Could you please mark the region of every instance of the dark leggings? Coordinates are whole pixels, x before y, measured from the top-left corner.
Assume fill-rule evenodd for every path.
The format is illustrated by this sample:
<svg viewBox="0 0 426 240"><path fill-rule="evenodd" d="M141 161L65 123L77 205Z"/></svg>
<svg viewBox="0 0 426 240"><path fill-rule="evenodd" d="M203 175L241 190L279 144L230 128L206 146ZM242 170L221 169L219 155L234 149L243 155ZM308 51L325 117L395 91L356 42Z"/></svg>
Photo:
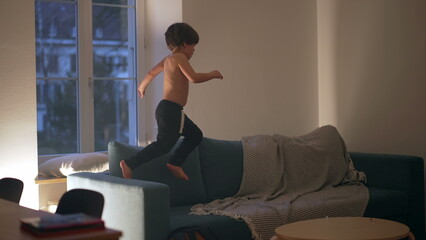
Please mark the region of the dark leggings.
<svg viewBox="0 0 426 240"><path fill-rule="evenodd" d="M170 152L180 137L183 136L184 138L169 161L169 163L177 166L181 166L188 156L201 142L203 138L203 133L185 114L183 130L180 134L181 126L181 121L183 108L178 104L174 102L166 100L161 100L156 109L155 116L157 121L158 129L157 141L150 144L133 156L125 160L126 163L132 170L147 162Z"/></svg>

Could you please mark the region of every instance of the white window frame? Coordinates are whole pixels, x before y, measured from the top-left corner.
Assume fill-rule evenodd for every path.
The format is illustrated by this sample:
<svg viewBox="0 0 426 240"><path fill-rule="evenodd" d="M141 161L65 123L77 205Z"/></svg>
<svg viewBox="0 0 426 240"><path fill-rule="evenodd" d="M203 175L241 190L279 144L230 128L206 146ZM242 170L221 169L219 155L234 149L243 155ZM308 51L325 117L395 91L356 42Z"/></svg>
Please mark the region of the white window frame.
<svg viewBox="0 0 426 240"><path fill-rule="evenodd" d="M78 113L78 136L79 146L79 153L95 152L94 113L94 94L93 65L92 28L92 24L79 24L82 23L92 23L92 1L88 0L77 0L78 50L78 80L77 84L79 93L77 101ZM136 49L135 68L136 66L136 85L140 82L145 72L146 53L145 48L145 0L135 0L136 27L132 22L128 27L135 29ZM135 129L129 129L130 139L129 144L135 145L146 142L147 137L145 113L146 111L146 104L142 101L135 99L135 111L129 112L131 121L136 121L136 124L130 124L131 127L135 125ZM39 155L39 164L40 164L52 158L68 154L55 154L53 155ZM81 104L83 102L86 104Z"/></svg>

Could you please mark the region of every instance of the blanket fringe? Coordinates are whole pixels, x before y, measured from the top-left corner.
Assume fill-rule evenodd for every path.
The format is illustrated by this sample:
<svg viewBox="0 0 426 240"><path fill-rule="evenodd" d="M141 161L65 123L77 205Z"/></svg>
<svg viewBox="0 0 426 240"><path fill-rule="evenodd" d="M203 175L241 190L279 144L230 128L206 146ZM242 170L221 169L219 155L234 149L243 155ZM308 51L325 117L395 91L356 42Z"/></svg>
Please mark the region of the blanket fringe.
<svg viewBox="0 0 426 240"><path fill-rule="evenodd" d="M254 225L249 217L245 217L239 214L223 211L213 210L208 212L200 208L195 208L194 211L189 212L192 215L213 215L226 216L238 221L244 221L251 231L252 237L255 240L262 240L261 234L257 232L256 229L255 225Z"/></svg>

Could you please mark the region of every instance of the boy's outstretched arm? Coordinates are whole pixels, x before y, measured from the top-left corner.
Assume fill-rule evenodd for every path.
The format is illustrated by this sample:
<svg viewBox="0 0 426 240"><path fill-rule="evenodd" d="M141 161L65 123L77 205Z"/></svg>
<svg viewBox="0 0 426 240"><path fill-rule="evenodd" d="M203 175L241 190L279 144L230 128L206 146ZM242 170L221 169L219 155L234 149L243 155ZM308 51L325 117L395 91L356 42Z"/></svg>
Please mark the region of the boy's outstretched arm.
<svg viewBox="0 0 426 240"><path fill-rule="evenodd" d="M208 73L196 73L190 64L188 59L182 54L177 57L177 63L179 67L182 72L188 79L190 81L194 83L200 83L208 81L215 78L219 79L223 79L223 77L221 73L217 70L212 71Z"/></svg>
<svg viewBox="0 0 426 240"><path fill-rule="evenodd" d="M141 99L142 98L145 96L145 91L148 86L155 77L164 70L164 59L161 61L155 66L146 74L144 78L140 83L138 87L138 93Z"/></svg>

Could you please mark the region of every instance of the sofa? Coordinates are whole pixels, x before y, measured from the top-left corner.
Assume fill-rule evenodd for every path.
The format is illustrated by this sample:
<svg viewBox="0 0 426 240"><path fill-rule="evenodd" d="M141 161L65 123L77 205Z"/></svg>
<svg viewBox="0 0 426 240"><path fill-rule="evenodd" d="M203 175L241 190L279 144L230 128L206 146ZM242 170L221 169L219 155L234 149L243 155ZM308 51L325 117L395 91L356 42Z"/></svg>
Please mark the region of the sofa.
<svg viewBox="0 0 426 240"><path fill-rule="evenodd" d="M101 173L82 172L69 175L67 181L69 190L75 188L84 188L93 190L103 193L105 200L105 204L102 218L108 227L123 231L123 240L165 240L170 232L175 229L186 226L205 226L212 230L222 240L252 240L250 230L243 221L238 221L228 217L212 215L203 216L188 214L192 205L199 203L206 203L210 201L235 195L239 189L243 171L243 156L242 143L238 141L220 140L208 138L204 138L201 144L192 152L183 166L190 179L186 181L177 179L166 169L165 165L169 158L169 154L149 162L134 170L132 179L126 179L122 177L119 161L134 154L142 148L118 142L110 142L108 148L109 172ZM382 218L397 221L408 225L417 239L424 239L425 232L424 207L424 186L423 159L419 157L385 154L349 152L356 169L365 173L368 180L367 185L370 197L364 215L366 217Z"/></svg>

